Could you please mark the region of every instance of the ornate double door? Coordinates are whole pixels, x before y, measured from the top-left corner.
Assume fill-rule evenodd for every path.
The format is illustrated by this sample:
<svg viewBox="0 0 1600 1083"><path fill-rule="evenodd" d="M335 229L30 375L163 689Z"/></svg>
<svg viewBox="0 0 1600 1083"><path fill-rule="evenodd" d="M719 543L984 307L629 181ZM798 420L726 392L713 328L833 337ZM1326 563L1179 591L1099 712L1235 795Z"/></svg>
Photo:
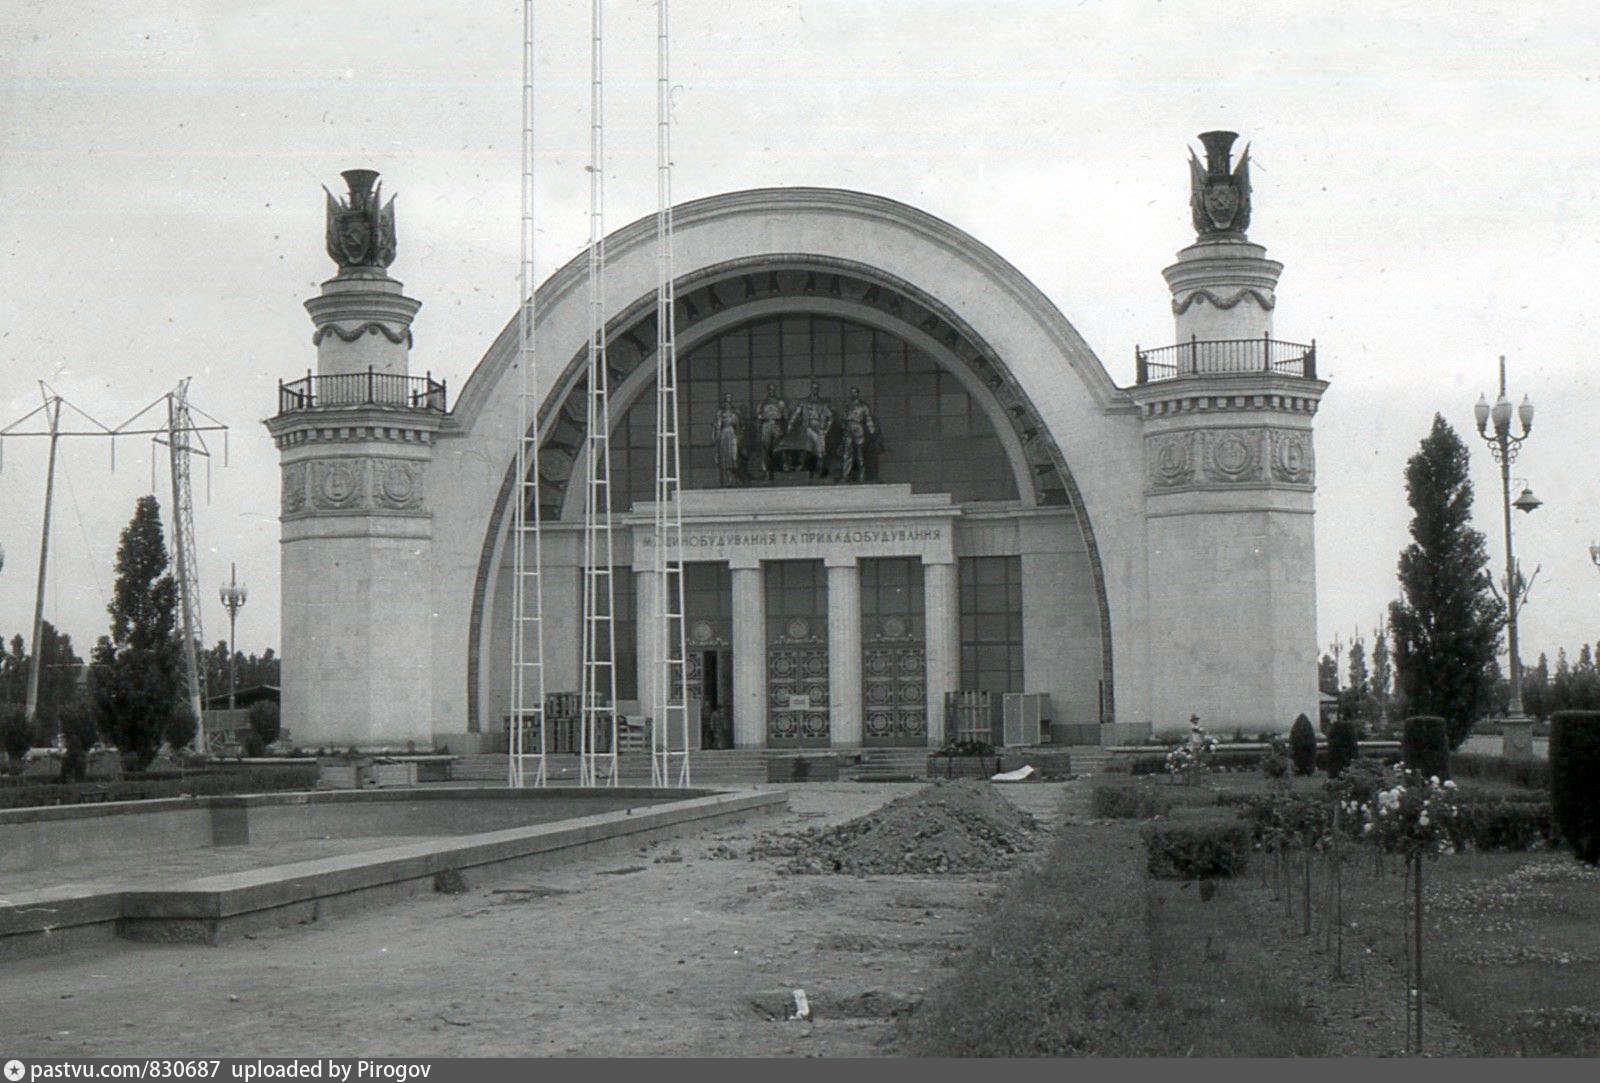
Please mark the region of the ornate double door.
<svg viewBox="0 0 1600 1083"><path fill-rule="evenodd" d="M863 744L871 746L922 746L927 743L926 652L921 637L906 636L903 624L891 618L887 634L869 638L865 629L863 639Z"/></svg>
<svg viewBox="0 0 1600 1083"><path fill-rule="evenodd" d="M913 747L927 744L926 665L923 568L916 558L863 559L860 563L862 621L863 745L880 747Z"/></svg>
<svg viewBox="0 0 1600 1083"><path fill-rule="evenodd" d="M764 565L767 613L767 679L768 697L767 746L774 748L829 747L830 733L827 597L825 570L821 561L779 561Z"/></svg>

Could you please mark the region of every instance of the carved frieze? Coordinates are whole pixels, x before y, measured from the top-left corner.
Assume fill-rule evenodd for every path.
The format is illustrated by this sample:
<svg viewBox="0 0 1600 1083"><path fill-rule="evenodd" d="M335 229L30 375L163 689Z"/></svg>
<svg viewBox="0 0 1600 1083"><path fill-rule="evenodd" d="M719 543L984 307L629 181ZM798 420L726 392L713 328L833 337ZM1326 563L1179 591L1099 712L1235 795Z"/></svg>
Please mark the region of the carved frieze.
<svg viewBox="0 0 1600 1083"><path fill-rule="evenodd" d="M282 466L281 503L282 514L286 516L296 514L304 510L306 503L306 491L307 471L305 463L292 463Z"/></svg>
<svg viewBox="0 0 1600 1083"><path fill-rule="evenodd" d="M1311 485L1314 479L1311 435L1304 430L1270 427L1225 427L1156 434L1146 437L1147 491L1157 493L1196 489L1213 489L1237 485Z"/></svg>
<svg viewBox="0 0 1600 1083"><path fill-rule="evenodd" d="M410 460L390 459L373 459L372 466L374 481L374 501L376 506L393 510L413 510L421 507L424 499L423 484L426 464Z"/></svg>
<svg viewBox="0 0 1600 1083"><path fill-rule="evenodd" d="M335 460L312 462L312 503L314 508L321 510L348 510L360 507L364 499L367 459L335 459Z"/></svg>
<svg viewBox="0 0 1600 1083"><path fill-rule="evenodd" d="M1198 432L1182 432L1151 437L1147 447L1150 484L1154 490L1171 489L1190 485L1194 482L1196 474L1196 446L1199 436Z"/></svg>
<svg viewBox="0 0 1600 1083"><path fill-rule="evenodd" d="M1314 483L1314 464L1313 445L1309 433L1297 430L1270 429L1272 452L1271 463L1273 479L1281 482L1310 485Z"/></svg>
<svg viewBox="0 0 1600 1083"><path fill-rule="evenodd" d="M426 504L425 484L427 463L412 459L365 456L286 464L283 469L282 515L287 518L308 515L343 515L366 512L421 512Z"/></svg>
<svg viewBox="0 0 1600 1083"><path fill-rule="evenodd" d="M1261 451L1264 429L1210 429L1204 431L1206 450L1204 468L1207 481L1229 483L1252 482L1262 480Z"/></svg>

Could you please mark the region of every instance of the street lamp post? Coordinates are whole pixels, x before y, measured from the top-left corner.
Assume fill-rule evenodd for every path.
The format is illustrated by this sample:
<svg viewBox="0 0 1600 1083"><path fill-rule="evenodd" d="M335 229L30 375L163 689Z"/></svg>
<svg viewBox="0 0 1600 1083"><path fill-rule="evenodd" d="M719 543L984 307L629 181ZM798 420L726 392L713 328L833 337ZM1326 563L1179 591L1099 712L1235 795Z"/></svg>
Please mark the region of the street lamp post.
<svg viewBox="0 0 1600 1083"><path fill-rule="evenodd" d="M1531 429L1535 410L1527 396L1515 411L1521 427L1521 436L1511 435L1512 406L1506 395L1505 357L1499 358L1499 395L1492 407L1483 395L1473 409L1477 428L1500 468L1506 556L1506 591L1509 664L1509 713L1502 726L1504 755L1531 755L1531 722L1523 713L1517 618L1523 591L1513 554L1511 508L1515 506L1527 513L1541 504L1527 487L1514 503L1510 496L1510 469Z"/></svg>
<svg viewBox="0 0 1600 1083"><path fill-rule="evenodd" d="M247 601L247 588L236 581L236 565L230 564L230 582L219 590L220 600L230 614L229 661L229 691L228 710L235 710L236 682L236 661L235 638L237 613Z"/></svg>

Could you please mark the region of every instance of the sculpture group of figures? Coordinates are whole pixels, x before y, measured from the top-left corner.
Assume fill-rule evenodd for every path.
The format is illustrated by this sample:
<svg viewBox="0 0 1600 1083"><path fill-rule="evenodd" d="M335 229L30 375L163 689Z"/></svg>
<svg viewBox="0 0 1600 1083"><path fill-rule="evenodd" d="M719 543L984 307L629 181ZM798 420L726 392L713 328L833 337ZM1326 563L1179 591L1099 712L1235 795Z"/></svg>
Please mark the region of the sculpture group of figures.
<svg viewBox="0 0 1600 1083"><path fill-rule="evenodd" d="M849 388L849 400L838 414L820 393L820 385L812 382L808 396L790 405L779 393L776 385L768 384L765 397L748 416L734 405L732 395L725 395L713 423L713 443L722 486L741 486L756 475L769 482L779 473L807 472L811 479L832 476L835 481L866 481L867 450L878 439L878 428L870 407L860 396L857 387Z"/></svg>

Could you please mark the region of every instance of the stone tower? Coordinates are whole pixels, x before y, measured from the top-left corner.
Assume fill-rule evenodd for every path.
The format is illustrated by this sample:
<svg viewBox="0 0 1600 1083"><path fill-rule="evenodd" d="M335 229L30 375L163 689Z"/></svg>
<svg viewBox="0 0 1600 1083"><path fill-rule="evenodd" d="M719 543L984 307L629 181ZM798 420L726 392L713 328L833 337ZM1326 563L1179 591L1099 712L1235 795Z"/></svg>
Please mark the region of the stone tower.
<svg viewBox="0 0 1600 1083"><path fill-rule="evenodd" d="M281 453L282 703L284 725L301 747L432 748L429 591L432 523L426 494L434 438L446 409L444 384L409 374L412 319L420 307L386 271L396 253L393 200L383 205L375 171L346 170L347 198L327 194L327 250L340 269L306 305L315 328L316 372L280 386L277 413L265 423Z"/></svg>
<svg viewBox="0 0 1600 1083"><path fill-rule="evenodd" d="M1206 162L1190 155L1191 211L1197 237L1163 273L1171 291L1177 343L1137 353L1137 382L1131 393L1142 417L1149 635L1152 719L1157 731L1182 728L1194 713L1214 732L1286 730L1298 713L1317 718L1313 418L1326 384L1316 378L1316 347L1274 339L1275 289L1282 267L1246 236L1251 210L1248 148L1233 166L1234 132L1203 132Z"/></svg>

